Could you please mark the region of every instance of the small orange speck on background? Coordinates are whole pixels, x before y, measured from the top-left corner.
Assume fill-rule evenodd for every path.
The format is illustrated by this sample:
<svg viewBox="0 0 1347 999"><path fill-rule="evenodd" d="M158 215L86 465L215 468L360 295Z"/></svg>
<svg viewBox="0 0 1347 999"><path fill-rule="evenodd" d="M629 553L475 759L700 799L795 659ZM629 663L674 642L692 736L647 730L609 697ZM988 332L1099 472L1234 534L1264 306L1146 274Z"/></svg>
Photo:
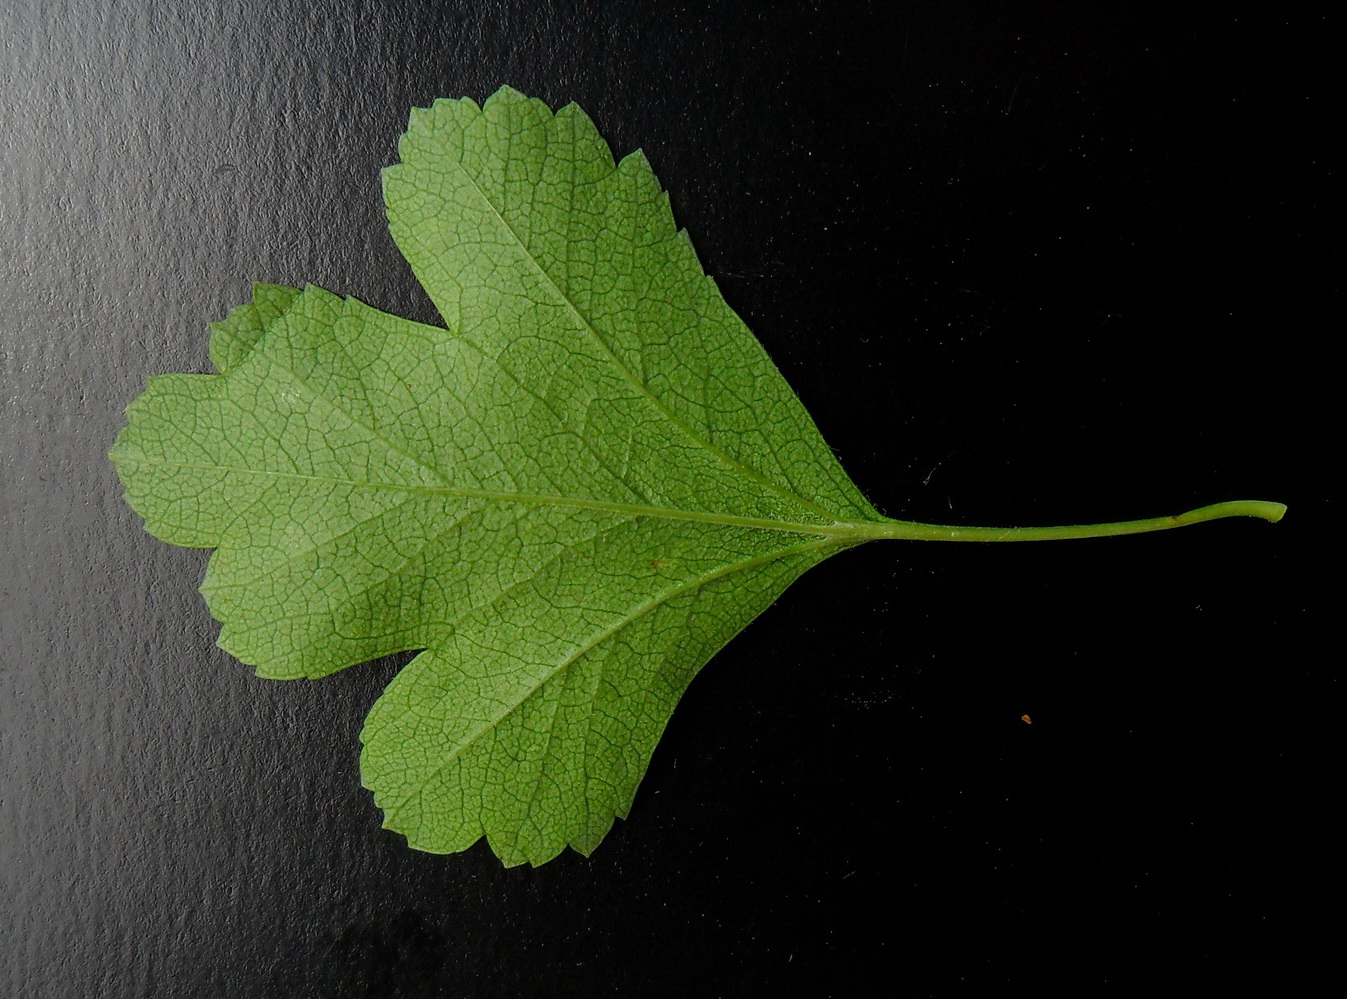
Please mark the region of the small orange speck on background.
<svg viewBox="0 0 1347 999"><path fill-rule="evenodd" d="M1020 719L1027 725L1032 724L1031 717L1027 714L1023 714Z"/></svg>

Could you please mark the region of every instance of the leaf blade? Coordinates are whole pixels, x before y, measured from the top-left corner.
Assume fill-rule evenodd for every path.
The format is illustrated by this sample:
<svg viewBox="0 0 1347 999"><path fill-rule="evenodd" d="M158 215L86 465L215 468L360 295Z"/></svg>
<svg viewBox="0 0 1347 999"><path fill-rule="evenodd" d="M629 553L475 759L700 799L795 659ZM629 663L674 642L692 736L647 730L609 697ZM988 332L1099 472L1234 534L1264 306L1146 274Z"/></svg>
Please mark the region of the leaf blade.
<svg viewBox="0 0 1347 999"><path fill-rule="evenodd" d="M446 100L413 114L399 164L384 172L392 233L450 327L422 326L315 288L256 285L253 301L214 326L211 347L218 376L161 376L134 405L113 453L130 501L153 533L173 543L215 548L201 592L221 625L220 646L272 679L315 678L395 651L423 650L383 693L362 731L362 778L394 828L421 850L458 850L485 836L504 863L544 863L569 845L586 854L623 815L682 691L710 657L807 568L856 541L852 526L883 521L849 480L781 375L705 274L643 155L615 162L590 121L574 106L556 113L507 89L483 104Z"/></svg>

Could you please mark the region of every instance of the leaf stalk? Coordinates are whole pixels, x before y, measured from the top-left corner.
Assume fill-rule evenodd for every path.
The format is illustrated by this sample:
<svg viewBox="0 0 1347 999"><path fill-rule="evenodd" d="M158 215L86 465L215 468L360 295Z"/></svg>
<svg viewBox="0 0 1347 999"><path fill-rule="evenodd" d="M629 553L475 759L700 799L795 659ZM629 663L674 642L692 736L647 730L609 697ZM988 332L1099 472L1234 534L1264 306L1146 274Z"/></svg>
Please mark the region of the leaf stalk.
<svg viewBox="0 0 1347 999"><path fill-rule="evenodd" d="M953 526L894 520L879 524L854 524L857 540L889 539L988 542L1011 542L1057 540L1106 537L1154 532L1232 517L1253 517L1276 523L1282 518L1287 508L1284 504L1269 501L1239 500L1207 505L1178 515L1128 521L1066 526L1006 528Z"/></svg>

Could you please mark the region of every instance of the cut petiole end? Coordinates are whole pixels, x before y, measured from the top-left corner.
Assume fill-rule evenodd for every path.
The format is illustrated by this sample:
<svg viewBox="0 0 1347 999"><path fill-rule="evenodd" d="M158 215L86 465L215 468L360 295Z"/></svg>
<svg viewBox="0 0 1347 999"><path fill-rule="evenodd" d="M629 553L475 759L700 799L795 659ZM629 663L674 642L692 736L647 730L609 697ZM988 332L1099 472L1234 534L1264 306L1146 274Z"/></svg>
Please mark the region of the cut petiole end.
<svg viewBox="0 0 1347 999"><path fill-rule="evenodd" d="M1241 500L1242 501L1230 501L1204 506L1172 518L1158 518L1162 520L1168 519L1176 522L1171 526L1183 526L1188 524L1233 517L1247 516L1265 520L1273 523L1280 522L1288 507L1282 503L1267 501ZM1149 523L1147 520L1137 523Z"/></svg>
<svg viewBox="0 0 1347 999"><path fill-rule="evenodd" d="M1247 514L1234 514L1258 517L1273 523L1279 522L1287 511L1287 506L1281 503L1266 501L1245 501L1252 508Z"/></svg>
<svg viewBox="0 0 1347 999"><path fill-rule="evenodd" d="M1281 520L1287 509L1285 504L1268 501L1240 500L1208 505L1174 516L1110 523L1046 527L996 528L937 525L893 520L881 525L867 525L867 538L993 542L1011 542L1073 539L1117 536L1166 530L1204 522L1234 517L1253 517L1275 523Z"/></svg>

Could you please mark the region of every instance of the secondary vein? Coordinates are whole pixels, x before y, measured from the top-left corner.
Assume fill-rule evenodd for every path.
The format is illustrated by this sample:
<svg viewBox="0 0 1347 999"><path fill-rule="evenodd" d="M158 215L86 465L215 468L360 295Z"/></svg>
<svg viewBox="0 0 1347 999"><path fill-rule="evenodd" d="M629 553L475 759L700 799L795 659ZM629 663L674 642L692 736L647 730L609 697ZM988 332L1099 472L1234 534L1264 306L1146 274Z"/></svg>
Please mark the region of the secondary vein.
<svg viewBox="0 0 1347 999"><path fill-rule="evenodd" d="M521 238L463 164L452 161L473 190L511 238L523 256L602 352L623 379L648 400L658 411L691 439L736 471L761 483L787 499L828 518L836 518L836 514L780 485L753 467L744 464L715 445L704 435L699 433L666 405L617 356L595 327L538 261Z"/></svg>

